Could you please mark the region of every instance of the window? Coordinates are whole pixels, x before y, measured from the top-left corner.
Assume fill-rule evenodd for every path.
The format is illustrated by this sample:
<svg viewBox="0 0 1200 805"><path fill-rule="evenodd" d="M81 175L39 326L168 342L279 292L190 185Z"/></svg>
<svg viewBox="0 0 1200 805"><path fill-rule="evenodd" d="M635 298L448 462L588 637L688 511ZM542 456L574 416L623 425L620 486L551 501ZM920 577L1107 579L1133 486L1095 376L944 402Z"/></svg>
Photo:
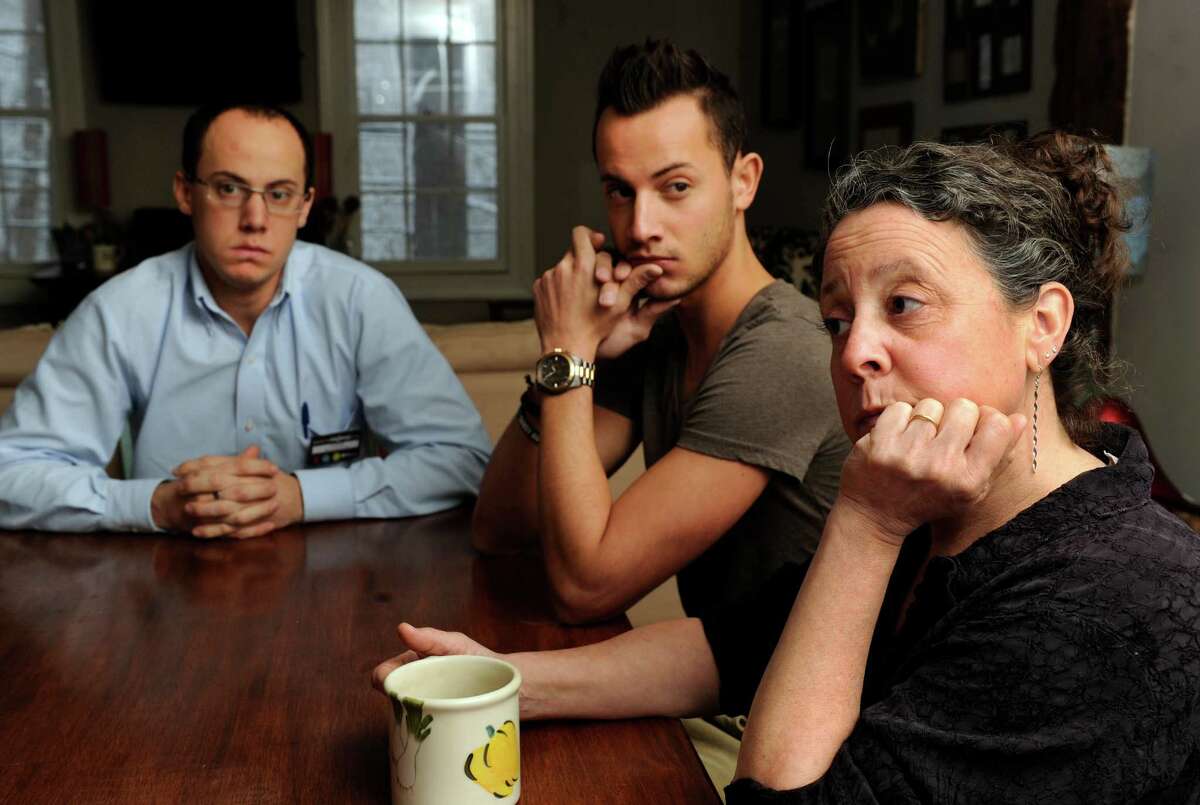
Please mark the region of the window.
<svg viewBox="0 0 1200 805"><path fill-rule="evenodd" d="M330 84L322 83L321 108L322 128L333 133L337 195L357 194L361 202L355 248L363 260L392 275L407 294L422 298L506 298L528 296L532 272L531 198L516 189L531 187L530 0L356 0L345 4L327 0L319 13L321 60ZM332 86L341 75L354 94ZM335 48L339 30L346 49Z"/></svg>
<svg viewBox="0 0 1200 805"><path fill-rule="evenodd" d="M0 263L27 264L50 260L54 254L50 238L52 199L51 165L53 148L51 91L47 55L46 29L41 0L6 0L0 3Z"/></svg>

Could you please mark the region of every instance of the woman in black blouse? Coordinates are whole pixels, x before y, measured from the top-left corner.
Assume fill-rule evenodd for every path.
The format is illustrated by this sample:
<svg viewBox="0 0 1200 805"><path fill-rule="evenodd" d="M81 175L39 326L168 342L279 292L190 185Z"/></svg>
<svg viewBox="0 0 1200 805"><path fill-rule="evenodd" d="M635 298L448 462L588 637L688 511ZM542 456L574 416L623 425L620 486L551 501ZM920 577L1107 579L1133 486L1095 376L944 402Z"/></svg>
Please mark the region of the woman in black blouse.
<svg viewBox="0 0 1200 805"><path fill-rule="evenodd" d="M1137 434L1096 424L1086 403L1109 374L1098 356L1102 317L1127 260L1120 238L1121 207L1102 148L1088 140L1050 132L1017 146L948 146L924 143L862 154L836 176L823 217L821 309L832 344L831 371L844 426L855 443L817 553L807 567L788 567L742 605L704 619L655 624L580 650L508 655L523 670L522 717L602 717L751 712L728 802L1195 802L1200 790L1200 538L1148 499L1152 472ZM399 633L411 650L377 668L377 676L419 655L488 651L464 636L403 625Z"/></svg>

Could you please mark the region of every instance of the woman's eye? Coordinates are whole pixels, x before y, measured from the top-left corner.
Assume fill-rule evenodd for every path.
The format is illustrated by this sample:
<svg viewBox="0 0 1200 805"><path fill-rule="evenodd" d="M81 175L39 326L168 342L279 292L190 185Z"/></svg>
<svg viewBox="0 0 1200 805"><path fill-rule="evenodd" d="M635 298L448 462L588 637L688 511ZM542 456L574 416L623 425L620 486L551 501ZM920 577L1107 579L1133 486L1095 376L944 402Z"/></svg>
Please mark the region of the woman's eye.
<svg viewBox="0 0 1200 805"><path fill-rule="evenodd" d="M672 192L678 194L686 192L691 186L685 182L674 182L668 185L668 189Z"/></svg>
<svg viewBox="0 0 1200 805"><path fill-rule="evenodd" d="M632 196L629 188L619 185L615 185L609 187L606 191L606 195L610 198L616 200L626 200Z"/></svg>
<svg viewBox="0 0 1200 805"><path fill-rule="evenodd" d="M888 301L888 308L890 313L895 314L904 314L913 312L923 306L923 303L913 298L901 296L893 296Z"/></svg>
<svg viewBox="0 0 1200 805"><path fill-rule="evenodd" d="M845 333L849 327L849 322L841 319L831 318L825 318L822 323L825 330L831 337L836 337Z"/></svg>

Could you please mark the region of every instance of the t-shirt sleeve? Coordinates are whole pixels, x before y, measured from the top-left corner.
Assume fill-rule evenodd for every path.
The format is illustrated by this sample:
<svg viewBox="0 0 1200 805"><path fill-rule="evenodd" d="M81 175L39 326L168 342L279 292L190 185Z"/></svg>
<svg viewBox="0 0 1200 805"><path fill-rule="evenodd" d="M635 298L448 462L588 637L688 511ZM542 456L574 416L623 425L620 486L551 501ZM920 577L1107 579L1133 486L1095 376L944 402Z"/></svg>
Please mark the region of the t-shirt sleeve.
<svg viewBox="0 0 1200 805"><path fill-rule="evenodd" d="M826 441L834 437L844 442L828 371L829 345L817 322L783 311L767 315L731 333L714 360L695 395L682 426L678 446L707 455L782 472L802 482L813 459Z"/></svg>

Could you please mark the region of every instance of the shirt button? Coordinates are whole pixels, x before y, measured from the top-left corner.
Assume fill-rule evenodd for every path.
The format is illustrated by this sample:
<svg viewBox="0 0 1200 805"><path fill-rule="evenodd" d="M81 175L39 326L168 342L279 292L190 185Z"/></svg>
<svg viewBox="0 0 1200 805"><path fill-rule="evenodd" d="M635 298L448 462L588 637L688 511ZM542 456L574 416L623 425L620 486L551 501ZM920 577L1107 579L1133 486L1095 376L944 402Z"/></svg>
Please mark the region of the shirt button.
<svg viewBox="0 0 1200 805"><path fill-rule="evenodd" d="M255 356L249 356L247 359L247 364L252 366L256 363L256 359Z"/></svg>
<svg viewBox="0 0 1200 805"><path fill-rule="evenodd" d="M244 426L244 431L249 432L254 429L254 424L253 420L247 420Z"/></svg>

